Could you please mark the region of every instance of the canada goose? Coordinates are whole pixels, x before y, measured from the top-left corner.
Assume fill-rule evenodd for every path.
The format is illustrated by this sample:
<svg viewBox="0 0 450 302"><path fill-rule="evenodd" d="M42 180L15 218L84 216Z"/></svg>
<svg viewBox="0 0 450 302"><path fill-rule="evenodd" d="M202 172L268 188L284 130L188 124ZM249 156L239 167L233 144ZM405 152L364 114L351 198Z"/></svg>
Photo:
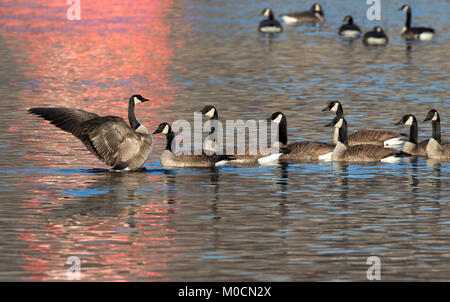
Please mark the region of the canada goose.
<svg viewBox="0 0 450 302"><path fill-rule="evenodd" d="M320 142L307 141L288 144L287 129L287 120L284 114L280 112L274 112L267 120L277 124L278 124L278 139L279 147L287 148L290 152L286 154L281 155L280 160L295 161L308 161L322 159L330 159L329 157L335 146L332 144Z"/></svg>
<svg viewBox="0 0 450 302"><path fill-rule="evenodd" d="M335 117L332 122L325 126L333 126L339 129L338 141L331 155L333 161L344 161L363 162L370 161L393 162L397 161L401 158L410 156L410 154L404 152L375 145L368 144L351 146L348 145L347 128L347 121L342 117L339 118Z"/></svg>
<svg viewBox="0 0 450 302"><path fill-rule="evenodd" d="M198 155L189 155L183 154L177 155L173 153L172 146L173 141L175 134L169 124L164 122L160 124L153 134L157 134L161 133L166 135L167 144L165 149L161 155L160 159L163 167L213 167L218 163L222 161L226 162L227 161L234 158L234 157L227 155L208 155L204 154Z"/></svg>
<svg viewBox="0 0 450 302"><path fill-rule="evenodd" d="M423 122L432 121L432 135L427 145L426 150L427 157L432 159L445 160L450 160L450 143L446 142L442 142L441 138L440 123L440 117L438 112L434 109L428 111L427 116Z"/></svg>
<svg viewBox="0 0 450 302"><path fill-rule="evenodd" d="M352 16L349 15L345 17L343 21L346 22L340 27L339 31L339 35L349 38L359 38L361 34L361 31L359 27L355 24L354 24Z"/></svg>
<svg viewBox="0 0 450 302"><path fill-rule="evenodd" d="M275 19L272 11L270 8L266 8L262 11L261 15L268 18L266 19L261 21L259 24L258 30L261 32L266 33L278 33L283 31L283 28L279 21Z"/></svg>
<svg viewBox="0 0 450 302"><path fill-rule="evenodd" d="M311 22L314 23L320 23L324 21L324 13L320 4L316 3L315 4L314 3L309 11L298 12L294 12L280 15L280 18L287 24L294 25L294 24Z"/></svg>
<svg viewBox="0 0 450 302"><path fill-rule="evenodd" d="M348 141L350 146L363 144L367 144L380 145L386 147L400 146L404 144L407 138L407 134L384 130L363 129L352 133L348 137ZM336 117L339 118L344 116L343 108L340 102L336 101L332 101L321 111L332 111L336 113ZM339 132L337 128L335 128L334 139L334 143L337 143L338 139L338 134Z"/></svg>
<svg viewBox="0 0 450 302"><path fill-rule="evenodd" d="M428 143L428 139L419 143L418 140L418 127L417 120L415 116L411 114L408 114L403 116L401 120L394 125L403 125L410 126L410 131L409 140L405 143L403 147L403 151L416 156L426 156L426 147Z"/></svg>
<svg viewBox="0 0 450 302"><path fill-rule="evenodd" d="M218 121L218 112L216 108L212 105L206 105L200 112L211 120L211 129L209 135L205 140L204 147L205 150L213 152L217 152L218 147L216 143L215 138L211 138L215 133L216 129L216 125L215 125Z"/></svg>
<svg viewBox="0 0 450 302"><path fill-rule="evenodd" d="M375 26L372 31L366 32L364 35L362 39L363 44L368 45L384 45L388 44L389 39L383 30L380 26Z"/></svg>
<svg viewBox="0 0 450 302"><path fill-rule="evenodd" d="M238 154L238 147L234 146L233 156L236 158L225 163L228 165L252 164L256 163L265 164L271 164L276 163L281 155L289 152L289 150L282 148L280 148L278 153L267 155L263 155L258 152L255 154L251 154L250 146L246 145L243 154ZM218 120L218 112L216 108L211 105L206 105L200 112L209 118L212 122L210 136L214 133L214 122ZM212 139L208 138L205 140L204 151L217 152L219 147L216 143L214 138Z"/></svg>
<svg viewBox="0 0 450 302"><path fill-rule="evenodd" d="M399 10L406 12L406 20L405 25L402 29L401 34L404 38L406 40L432 40L435 32L433 28L421 27L411 27L412 11L410 6L408 5L403 5Z"/></svg>
<svg viewBox="0 0 450 302"><path fill-rule="evenodd" d="M115 170L134 170L142 167L150 155L152 148L152 136L148 133L147 129L136 120L134 109L136 104L149 101L140 95L134 95L129 98L128 115L130 126L121 118L116 116L105 116L101 117L94 113L88 112L82 110L66 108L30 108L28 112L41 117L57 127L72 134L77 138L97 157Z"/></svg>

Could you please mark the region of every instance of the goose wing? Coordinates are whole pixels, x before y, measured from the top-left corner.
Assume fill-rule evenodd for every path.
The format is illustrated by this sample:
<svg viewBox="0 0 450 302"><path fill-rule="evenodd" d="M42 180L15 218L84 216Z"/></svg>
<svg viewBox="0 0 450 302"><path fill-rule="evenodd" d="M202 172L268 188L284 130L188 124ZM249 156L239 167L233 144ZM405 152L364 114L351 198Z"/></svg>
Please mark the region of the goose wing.
<svg viewBox="0 0 450 302"><path fill-rule="evenodd" d="M137 133L130 127L126 123L122 118L113 116L106 116L104 117L99 117L83 122L80 126L83 132L83 142L87 142L92 145L101 160L116 169L136 169L142 167L150 154L152 145L152 138L150 135Z"/></svg>
<svg viewBox="0 0 450 302"><path fill-rule="evenodd" d="M400 154L406 154L403 152L392 149L382 147L377 145L364 144L360 145L352 146L347 149L346 156L351 160L358 160L365 161L369 160L374 161L378 161L384 158L395 155Z"/></svg>
<svg viewBox="0 0 450 302"><path fill-rule="evenodd" d="M80 124L86 121L99 117L97 114L81 110L59 107L61 108L32 108L27 111L30 113L39 116L48 121L52 124L61 129L74 135L75 137L80 138L83 134L83 133L80 127Z"/></svg>
<svg viewBox="0 0 450 302"><path fill-rule="evenodd" d="M307 141L303 142L293 143L286 146L290 151L290 153L283 155L283 158L288 159L313 160L318 159L320 155L323 155L327 153L332 152L335 146L334 144L325 143L321 142L312 142Z"/></svg>
<svg viewBox="0 0 450 302"><path fill-rule="evenodd" d="M363 130L357 131L350 134L348 138L350 145L363 144L370 144L383 145L385 141L390 139L399 137L403 137L407 138L407 134L390 131L382 130L365 129Z"/></svg>

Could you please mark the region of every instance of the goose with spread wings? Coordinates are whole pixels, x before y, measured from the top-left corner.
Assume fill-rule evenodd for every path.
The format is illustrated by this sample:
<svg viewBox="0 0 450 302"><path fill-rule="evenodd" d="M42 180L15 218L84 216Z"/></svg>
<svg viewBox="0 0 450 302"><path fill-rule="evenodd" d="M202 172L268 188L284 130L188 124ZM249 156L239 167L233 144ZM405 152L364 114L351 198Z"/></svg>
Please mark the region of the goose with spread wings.
<svg viewBox="0 0 450 302"><path fill-rule="evenodd" d="M62 130L71 133L83 143L92 154L115 170L134 170L142 168L151 153L152 147L152 137L146 128L137 121L134 111L135 105L149 100L139 95L132 95L129 100L128 112L129 126L122 118L115 116L100 116L96 114L82 110L62 107L56 108L32 108L27 111L31 114L39 116Z"/></svg>

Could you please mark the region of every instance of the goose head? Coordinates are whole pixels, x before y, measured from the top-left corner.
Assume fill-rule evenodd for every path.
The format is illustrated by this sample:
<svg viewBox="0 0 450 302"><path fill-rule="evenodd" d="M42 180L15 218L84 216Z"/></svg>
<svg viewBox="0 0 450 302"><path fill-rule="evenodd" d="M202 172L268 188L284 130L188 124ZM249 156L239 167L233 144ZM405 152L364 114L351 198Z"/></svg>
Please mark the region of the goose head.
<svg viewBox="0 0 450 302"><path fill-rule="evenodd" d="M411 7L408 5L404 5L398 10L406 12L411 12Z"/></svg>
<svg viewBox="0 0 450 302"><path fill-rule="evenodd" d="M315 13L319 13L319 14L323 15L323 10L320 4L318 3L314 3L312 7L311 6L311 11Z"/></svg>
<svg viewBox="0 0 450 302"><path fill-rule="evenodd" d="M217 119L218 115L217 110L215 107L211 105L208 105L204 107L200 112L204 115L210 118L210 119L214 119L213 118Z"/></svg>
<svg viewBox="0 0 450 302"><path fill-rule="evenodd" d="M167 134L172 133L172 131L171 127L168 123L164 122L165 123L161 123L158 127L153 133L154 134L159 134L159 133L167 135Z"/></svg>
<svg viewBox="0 0 450 302"><path fill-rule="evenodd" d="M345 22L347 24L353 24L353 20L352 16L348 15L349 16L345 16L343 22Z"/></svg>
<svg viewBox="0 0 450 302"><path fill-rule="evenodd" d="M130 96L130 102L133 102L134 104L134 105L144 102L149 101L149 100L145 98L138 94L137 94Z"/></svg>
<svg viewBox="0 0 450 302"><path fill-rule="evenodd" d="M373 31L380 33L384 32L383 31L382 27L378 26L375 26L373 29Z"/></svg>
<svg viewBox="0 0 450 302"><path fill-rule="evenodd" d="M340 110L338 109L342 109L342 106L339 101L331 101L326 107L322 109L322 112L326 111L330 111L337 112Z"/></svg>
<svg viewBox="0 0 450 302"><path fill-rule="evenodd" d="M411 114L407 114L403 116L401 120L396 123L395 125L403 125L410 126L414 124L417 124L417 121L415 116Z"/></svg>
<svg viewBox="0 0 450 302"><path fill-rule="evenodd" d="M269 8L264 8L260 14L261 15L265 17L270 17L272 15L273 17L273 13L271 9Z"/></svg>
<svg viewBox="0 0 450 302"><path fill-rule="evenodd" d="M438 111L434 109L430 109L432 110L429 110L426 117L423 122L432 121L440 121L440 117Z"/></svg>
<svg viewBox="0 0 450 302"><path fill-rule="evenodd" d="M275 112L266 120L269 122L274 122L276 124L286 123L286 119L285 115L281 112Z"/></svg>

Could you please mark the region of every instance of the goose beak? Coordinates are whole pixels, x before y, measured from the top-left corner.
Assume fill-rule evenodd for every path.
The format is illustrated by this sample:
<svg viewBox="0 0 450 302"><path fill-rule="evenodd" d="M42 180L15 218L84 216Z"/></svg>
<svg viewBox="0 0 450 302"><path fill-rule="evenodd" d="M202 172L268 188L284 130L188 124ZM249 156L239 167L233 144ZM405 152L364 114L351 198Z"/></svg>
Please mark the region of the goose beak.
<svg viewBox="0 0 450 302"><path fill-rule="evenodd" d="M394 124L396 125L403 125L403 119L398 122Z"/></svg>
<svg viewBox="0 0 450 302"><path fill-rule="evenodd" d="M330 109L328 106L324 108L321 110L321 112L330 111Z"/></svg>
<svg viewBox="0 0 450 302"><path fill-rule="evenodd" d="M331 121L331 122L325 125L324 127L329 127L334 126L334 121Z"/></svg>
<svg viewBox="0 0 450 302"><path fill-rule="evenodd" d="M431 120L428 116L422 121L425 122L430 121Z"/></svg>
<svg viewBox="0 0 450 302"><path fill-rule="evenodd" d="M149 101L149 99L143 98L142 98L141 102L145 102Z"/></svg>
<svg viewBox="0 0 450 302"><path fill-rule="evenodd" d="M157 130L159 129L155 130L152 134L156 134L161 133Z"/></svg>

